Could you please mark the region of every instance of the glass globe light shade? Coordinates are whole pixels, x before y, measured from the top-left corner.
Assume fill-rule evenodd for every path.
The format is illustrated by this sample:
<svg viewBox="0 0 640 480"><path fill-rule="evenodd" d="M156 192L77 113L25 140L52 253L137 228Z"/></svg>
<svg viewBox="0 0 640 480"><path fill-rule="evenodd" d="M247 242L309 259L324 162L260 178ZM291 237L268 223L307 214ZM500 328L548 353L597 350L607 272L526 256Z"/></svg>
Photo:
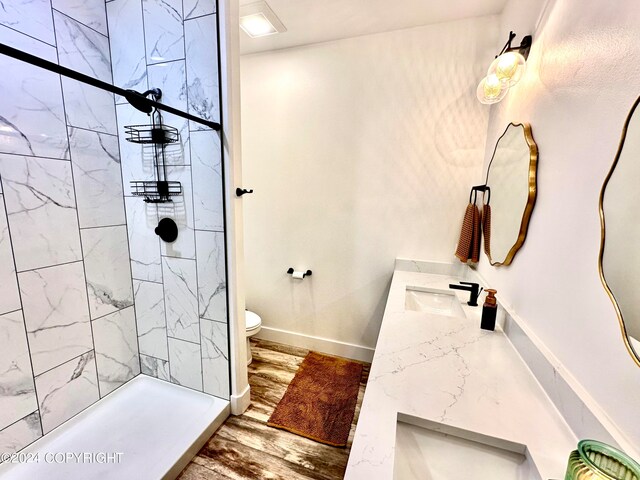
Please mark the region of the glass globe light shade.
<svg viewBox="0 0 640 480"><path fill-rule="evenodd" d="M514 85L521 79L526 67L526 61L523 55L517 52L513 51L502 54L493 61L488 70L487 76L494 75L500 80L507 83L510 87Z"/></svg>
<svg viewBox="0 0 640 480"><path fill-rule="evenodd" d="M503 99L509 88L508 83L502 81L495 75L489 75L482 79L477 88L477 97L480 102L484 104L491 104L496 103Z"/></svg>

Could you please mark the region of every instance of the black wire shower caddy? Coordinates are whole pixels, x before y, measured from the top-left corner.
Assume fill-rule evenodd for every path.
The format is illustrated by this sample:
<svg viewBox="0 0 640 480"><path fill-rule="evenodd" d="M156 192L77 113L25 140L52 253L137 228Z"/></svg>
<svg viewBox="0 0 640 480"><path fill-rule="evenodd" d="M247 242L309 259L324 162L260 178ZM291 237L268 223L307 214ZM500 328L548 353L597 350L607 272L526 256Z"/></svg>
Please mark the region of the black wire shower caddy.
<svg viewBox="0 0 640 480"><path fill-rule="evenodd" d="M172 202L171 197L183 194L181 182L167 180L166 154L165 149L167 145L178 143L180 139L180 134L177 128L163 124L162 113L156 108L152 108L149 113L148 108L144 107L150 117L152 124L142 125L133 125L125 126L126 140L132 143L153 147L153 163L155 180L135 181L130 182L132 195L143 197L146 203L163 203ZM155 88L140 94L145 98L151 95L156 103L162 98L162 90ZM136 104L132 102L133 106L137 108Z"/></svg>

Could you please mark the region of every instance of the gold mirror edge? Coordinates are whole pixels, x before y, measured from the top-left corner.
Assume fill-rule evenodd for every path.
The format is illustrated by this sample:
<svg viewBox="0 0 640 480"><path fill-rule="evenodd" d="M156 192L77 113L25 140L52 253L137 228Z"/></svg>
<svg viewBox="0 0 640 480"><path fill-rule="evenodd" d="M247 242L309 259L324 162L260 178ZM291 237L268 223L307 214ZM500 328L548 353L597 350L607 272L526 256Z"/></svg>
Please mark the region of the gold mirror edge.
<svg viewBox="0 0 640 480"><path fill-rule="evenodd" d="M511 126L518 127L523 127L525 139L529 148L530 157L528 178L529 182L529 188L528 199L523 212L518 238L502 262L494 262L489 251L487 254L489 261L492 266L509 266L512 262L516 254L525 242L532 213L537 197L537 175L538 149L532 134L532 130L529 123L517 123L510 122L503 133L497 141L492 158L487 171L487 182L489 175L489 170L499 143L501 138L505 135Z"/></svg>
<svg viewBox="0 0 640 480"><path fill-rule="evenodd" d="M640 97L638 97L634 103L625 121L618 148L612 165L604 181L600 191L599 200L599 213L601 229L600 248L598 258L598 269L601 282L613 306L616 313L625 345L629 353L637 365L640 367L640 353L636 352L630 342L629 338L622 314L616 299L607 283L603 268L603 260L606 236L606 228L604 210L604 197L607 186L617 166L625 141L629 124L634 113L637 107L640 103Z"/></svg>

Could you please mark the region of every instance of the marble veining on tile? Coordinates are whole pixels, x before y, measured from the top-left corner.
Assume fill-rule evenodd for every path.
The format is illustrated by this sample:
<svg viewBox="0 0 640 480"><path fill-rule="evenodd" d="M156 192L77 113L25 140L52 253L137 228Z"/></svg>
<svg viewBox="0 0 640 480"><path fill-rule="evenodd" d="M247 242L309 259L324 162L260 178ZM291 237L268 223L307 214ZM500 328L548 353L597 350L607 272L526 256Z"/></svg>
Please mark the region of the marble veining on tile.
<svg viewBox="0 0 640 480"><path fill-rule="evenodd" d="M94 352L90 351L35 378L43 429L45 434L84 409L99 400L96 367Z"/></svg>
<svg viewBox="0 0 640 480"><path fill-rule="evenodd" d="M125 89L131 89L144 92L148 89L147 81L146 56L143 29L143 16L140 0L118 0L107 3L106 7L110 34L109 39L113 65L113 74L114 84ZM120 103L127 102L124 98L117 96L115 102Z"/></svg>
<svg viewBox="0 0 640 480"><path fill-rule="evenodd" d="M37 409L37 404L30 360L22 311L11 312L0 316L0 430L17 421Z"/></svg>
<svg viewBox="0 0 640 480"><path fill-rule="evenodd" d="M198 276L199 314L203 318L227 323L227 295L225 261L224 233L218 232L196 231Z"/></svg>
<svg viewBox="0 0 640 480"><path fill-rule="evenodd" d="M182 0L143 0L146 49L147 63L153 63L164 62L184 58L184 34L182 24Z"/></svg>
<svg viewBox="0 0 640 480"><path fill-rule="evenodd" d="M182 194L178 196L172 197L172 202L162 204L158 204L158 214L160 219L167 217L173 219L177 225L179 233L177 240L171 243L161 242L162 255L172 257L194 259L196 255L194 231L194 215L193 198L191 176L191 167L187 166L171 166L166 169L168 179L172 181L180 181L182 188Z"/></svg>
<svg viewBox="0 0 640 480"><path fill-rule="evenodd" d="M104 0L52 0L53 8L61 12L83 24L96 30L104 35L108 35L105 5Z"/></svg>
<svg viewBox="0 0 640 480"><path fill-rule="evenodd" d="M102 317L92 322L94 338L96 360L100 394L103 397L140 373L140 366L135 318L133 306Z"/></svg>
<svg viewBox="0 0 640 480"><path fill-rule="evenodd" d="M171 381L170 377L169 366L169 362L167 361L142 354L140 355L141 367L141 373L147 375L167 381Z"/></svg>
<svg viewBox="0 0 640 480"><path fill-rule="evenodd" d="M169 365L171 382L201 391L203 387L202 380L201 358L200 345L185 341L173 338L169 338Z"/></svg>
<svg viewBox="0 0 640 480"><path fill-rule="evenodd" d="M111 69L111 63L108 39L104 36L60 13L54 11L59 56L61 65L110 83L112 82ZM117 134L116 119L113 94L62 76L67 123L74 126L113 134ZM104 13L104 3L102 9Z"/></svg>
<svg viewBox="0 0 640 480"><path fill-rule="evenodd" d="M118 134L113 94L98 89L76 81L63 77L62 80L65 103L66 118L68 125L115 135Z"/></svg>
<svg viewBox="0 0 640 480"><path fill-rule="evenodd" d="M58 63L57 51L55 47L38 39L10 28L0 25L0 42L17 49L21 50L25 52L39 57L54 63ZM38 67L32 66L33 71L38 71ZM27 65L21 62L15 64ZM49 14L51 22L53 17ZM0 13L0 18L2 17L2 13ZM2 4L7 2L0 2ZM2 23L0 19L0 24Z"/></svg>
<svg viewBox="0 0 640 480"><path fill-rule="evenodd" d="M81 259L81 252L70 162L56 160L8 155L0 155L0 173L12 236L20 241L14 242L13 247L18 271L36 268L66 262L72 262Z"/></svg>
<svg viewBox="0 0 640 480"><path fill-rule="evenodd" d="M227 324L201 319L202 372L203 374L203 389L205 393L228 399L230 391L229 380L229 366L228 343Z"/></svg>
<svg viewBox="0 0 640 480"><path fill-rule="evenodd" d="M11 242L6 213L4 205L4 196L0 193L0 284L2 287L2 293L0 296L0 314L14 311L21 308L18 286ZM0 192L2 191L0 181Z"/></svg>
<svg viewBox="0 0 640 480"><path fill-rule="evenodd" d="M216 4L215 0L184 0L184 13L185 19L188 19L215 13Z"/></svg>
<svg viewBox="0 0 640 480"><path fill-rule="evenodd" d="M0 454L15 453L36 440L42 436L39 412L35 411L4 429L0 431Z"/></svg>
<svg viewBox="0 0 640 480"><path fill-rule="evenodd" d="M0 24L5 25L50 44L54 46L55 42L51 6L50 0L0 0Z"/></svg>
<svg viewBox="0 0 640 480"><path fill-rule="evenodd" d="M158 223L157 210L155 205L146 203L140 197L126 197L125 201L127 216L127 224L129 240L132 276L135 279L162 283L162 273L159 237L153 232Z"/></svg>
<svg viewBox="0 0 640 480"><path fill-rule="evenodd" d="M24 307L24 313L35 376L92 349L93 347L87 302L85 280L82 261L20 273L19 281Z"/></svg>
<svg viewBox="0 0 640 480"><path fill-rule="evenodd" d="M162 90L162 103L175 107L186 112L188 108L187 100L186 69L184 60L180 60L148 66L149 85ZM190 138L187 120L169 113L162 112L163 123L177 128L180 133L180 142L165 146L165 157L167 165L190 165Z"/></svg>
<svg viewBox="0 0 640 480"><path fill-rule="evenodd" d="M162 257L164 285L168 336L192 342L199 343L200 339L197 293L196 262L192 260L176 258Z"/></svg>
<svg viewBox="0 0 640 480"><path fill-rule="evenodd" d="M108 38L61 13L54 11L54 17L59 59L61 65L72 69L106 82L112 83L111 62Z"/></svg>
<svg viewBox="0 0 640 480"><path fill-rule="evenodd" d="M194 198L194 220L196 229L205 230L224 231L223 184L221 165L221 154L220 137L215 131L195 131L191 134L191 157Z"/></svg>
<svg viewBox="0 0 640 480"><path fill-rule="evenodd" d="M78 214L81 228L125 224L125 216L118 141L117 137L74 128L70 128L70 141Z"/></svg>
<svg viewBox="0 0 640 480"><path fill-rule="evenodd" d="M0 69L11 74L0 77L0 127L0 152L44 156L54 158L68 158L68 143L66 133L62 95L59 76L34 66L4 56L0 58ZM48 45L4 27L0 27L0 42L53 62L57 63L56 49Z"/></svg>
<svg viewBox="0 0 640 480"><path fill-rule="evenodd" d="M125 195L131 197L131 191L130 182L135 181L156 180L156 169L154 165L154 149L152 145L141 145L127 141L125 135L121 134L119 137L122 173ZM149 125L149 117L145 114L126 104L116 106L118 125L122 128L129 125Z"/></svg>
<svg viewBox="0 0 640 480"><path fill-rule="evenodd" d="M208 15L203 17L185 21L184 28L185 32L189 113L208 120L219 121L220 116L218 71L216 38L217 34L216 15ZM190 130L208 130L205 126L191 122Z"/></svg>
<svg viewBox="0 0 640 480"><path fill-rule="evenodd" d="M102 316L127 307L133 305L133 295L126 226L115 226L86 229L81 231L90 308L91 318L95 319Z"/></svg>
<svg viewBox="0 0 640 480"><path fill-rule="evenodd" d="M149 356L165 360L168 360L167 334L164 300L163 284L134 280L134 288L135 308L138 331L140 353Z"/></svg>

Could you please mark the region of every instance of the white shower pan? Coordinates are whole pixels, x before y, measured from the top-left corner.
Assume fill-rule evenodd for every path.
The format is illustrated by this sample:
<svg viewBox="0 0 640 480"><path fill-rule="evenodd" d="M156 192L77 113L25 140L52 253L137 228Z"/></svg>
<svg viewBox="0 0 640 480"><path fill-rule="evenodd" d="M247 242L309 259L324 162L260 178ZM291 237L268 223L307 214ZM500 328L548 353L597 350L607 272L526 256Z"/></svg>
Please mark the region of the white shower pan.
<svg viewBox="0 0 640 480"><path fill-rule="evenodd" d="M174 479L227 417L230 411L229 402L221 399L144 375L140 375L86 410L21 451L25 459L39 459L30 463L0 464L0 479L21 480L45 479L50 480L100 480L105 479L122 480L126 479L147 480ZM87 463L67 454L84 455ZM112 462L106 463L107 458L97 454L111 455ZM105 462L95 461L101 457Z"/></svg>

